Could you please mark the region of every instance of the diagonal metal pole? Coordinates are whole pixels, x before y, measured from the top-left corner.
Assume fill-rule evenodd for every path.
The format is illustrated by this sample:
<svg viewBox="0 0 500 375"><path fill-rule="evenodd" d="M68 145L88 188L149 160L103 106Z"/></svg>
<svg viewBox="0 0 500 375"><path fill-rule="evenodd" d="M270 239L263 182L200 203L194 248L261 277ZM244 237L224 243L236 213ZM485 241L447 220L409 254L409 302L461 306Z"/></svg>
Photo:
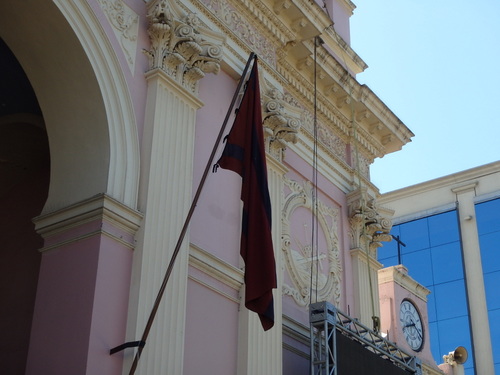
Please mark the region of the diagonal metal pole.
<svg viewBox="0 0 500 375"><path fill-rule="evenodd" d="M163 280L142 336L141 341L142 345L138 347L129 375L133 375L134 374L156 315L168 281L171 274L178 254L186 233L192 216L211 167L220 142L223 136L229 119L245 79L248 69L252 62L252 60L257 58L256 54L252 52L249 57L225 118L208 161L194 197L172 255Z"/></svg>

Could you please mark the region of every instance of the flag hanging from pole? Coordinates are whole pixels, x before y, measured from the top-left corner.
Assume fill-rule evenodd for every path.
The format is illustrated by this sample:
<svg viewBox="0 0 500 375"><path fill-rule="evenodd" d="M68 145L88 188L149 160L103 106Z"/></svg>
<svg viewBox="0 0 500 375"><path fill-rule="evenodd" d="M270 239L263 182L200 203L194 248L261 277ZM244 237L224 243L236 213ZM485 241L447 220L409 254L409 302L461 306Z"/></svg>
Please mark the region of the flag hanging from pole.
<svg viewBox="0 0 500 375"><path fill-rule="evenodd" d="M250 310L258 313L264 330L270 329L274 324L274 307L272 289L277 287L275 262L271 232L271 206L267 180L266 158L263 133L259 82L258 78L257 59L256 59L232 128L226 140L226 144L222 155L217 164L222 168L234 171L242 177L242 185L241 198L243 202L243 211L240 253L245 263L245 306Z"/></svg>

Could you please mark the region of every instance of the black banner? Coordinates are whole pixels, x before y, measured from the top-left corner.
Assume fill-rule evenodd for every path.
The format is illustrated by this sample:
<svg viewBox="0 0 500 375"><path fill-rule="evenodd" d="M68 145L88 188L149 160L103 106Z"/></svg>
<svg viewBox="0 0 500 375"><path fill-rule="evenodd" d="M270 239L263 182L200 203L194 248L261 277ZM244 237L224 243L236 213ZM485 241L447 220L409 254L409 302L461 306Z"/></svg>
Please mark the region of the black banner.
<svg viewBox="0 0 500 375"><path fill-rule="evenodd" d="M338 331L336 332L337 354L337 366L338 375L408 375L412 373L403 369L387 359L385 359L367 349L359 342L348 337Z"/></svg>

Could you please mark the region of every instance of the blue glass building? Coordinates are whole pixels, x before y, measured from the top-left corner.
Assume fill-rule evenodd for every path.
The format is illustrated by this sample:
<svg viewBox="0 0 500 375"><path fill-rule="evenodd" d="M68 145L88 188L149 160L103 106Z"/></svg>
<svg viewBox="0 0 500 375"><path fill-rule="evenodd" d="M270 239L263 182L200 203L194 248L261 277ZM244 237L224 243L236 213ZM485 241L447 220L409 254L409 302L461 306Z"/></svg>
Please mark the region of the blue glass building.
<svg viewBox="0 0 500 375"><path fill-rule="evenodd" d="M500 373L500 221L496 218L500 210L500 164L498 162L385 194L379 202L384 206L395 210L391 235L399 239L405 246L395 241L386 244L378 251L378 259L385 267L401 263L407 267L411 276L431 291L428 300L429 327L432 353L437 363L442 363L442 356L462 345L468 350L469 358L464 365L466 375L493 373Z"/></svg>

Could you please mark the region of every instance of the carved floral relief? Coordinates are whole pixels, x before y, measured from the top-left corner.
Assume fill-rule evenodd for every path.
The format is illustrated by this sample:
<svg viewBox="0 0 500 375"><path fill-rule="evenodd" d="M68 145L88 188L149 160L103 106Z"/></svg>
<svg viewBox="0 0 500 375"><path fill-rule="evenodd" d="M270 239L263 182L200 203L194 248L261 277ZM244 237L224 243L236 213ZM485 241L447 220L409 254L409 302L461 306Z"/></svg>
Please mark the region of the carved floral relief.
<svg viewBox="0 0 500 375"><path fill-rule="evenodd" d="M136 51L137 47L138 27L139 16L121 0L99 0L99 3L112 27L113 25L113 30L120 43L120 45L124 53L131 71L134 71Z"/></svg>
<svg viewBox="0 0 500 375"><path fill-rule="evenodd" d="M276 56L275 49L270 41L265 36L260 34L257 30L256 27L246 20L234 7L224 0L201 0L202 3L219 19L251 48L260 58L264 60L272 66L276 66Z"/></svg>

